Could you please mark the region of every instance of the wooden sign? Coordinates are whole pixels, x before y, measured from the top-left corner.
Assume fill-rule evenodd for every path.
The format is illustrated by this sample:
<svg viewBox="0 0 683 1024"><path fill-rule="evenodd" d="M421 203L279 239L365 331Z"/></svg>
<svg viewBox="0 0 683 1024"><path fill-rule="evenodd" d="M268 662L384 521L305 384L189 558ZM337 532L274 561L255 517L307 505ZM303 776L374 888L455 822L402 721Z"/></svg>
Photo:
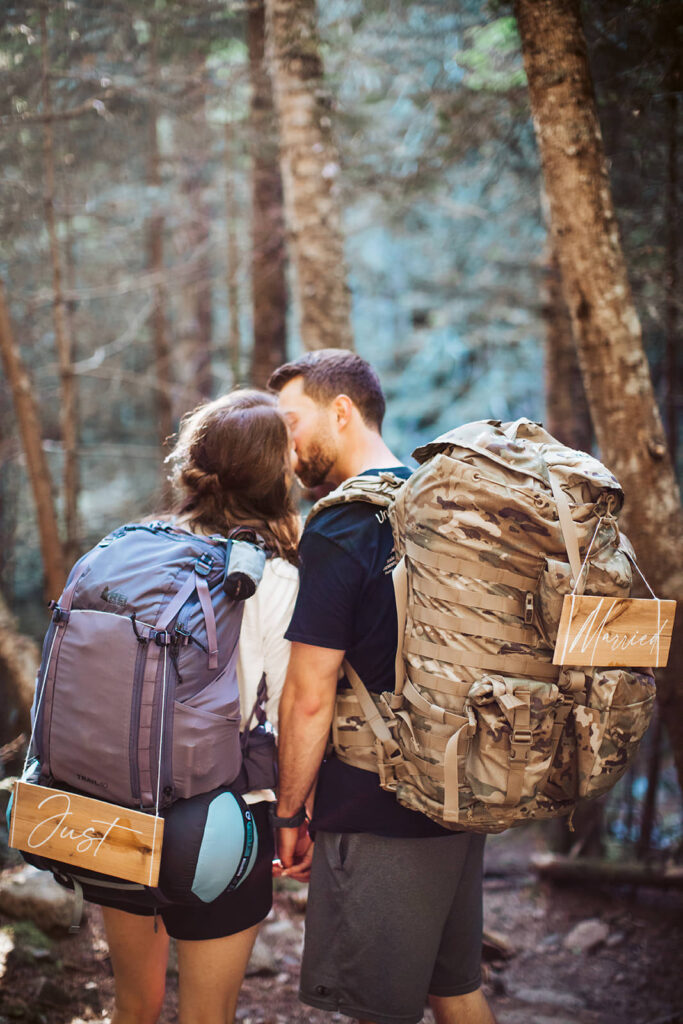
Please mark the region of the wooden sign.
<svg viewBox="0 0 683 1024"><path fill-rule="evenodd" d="M19 781L14 789L9 845L20 850L56 859L67 864L104 873L119 879L155 886L158 882L164 822L162 818L83 796Z"/></svg>
<svg viewBox="0 0 683 1024"><path fill-rule="evenodd" d="M673 630L676 602L653 599L624 599L605 597L567 595L564 599L553 663L559 665L618 667L662 667L666 665Z"/></svg>

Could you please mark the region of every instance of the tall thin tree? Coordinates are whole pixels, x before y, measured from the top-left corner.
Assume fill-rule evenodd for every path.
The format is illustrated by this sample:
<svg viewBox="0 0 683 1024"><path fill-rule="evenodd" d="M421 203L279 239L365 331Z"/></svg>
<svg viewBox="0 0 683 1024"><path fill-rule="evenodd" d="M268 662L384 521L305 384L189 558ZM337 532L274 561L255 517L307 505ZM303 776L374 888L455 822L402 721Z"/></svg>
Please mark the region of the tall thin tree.
<svg viewBox="0 0 683 1024"><path fill-rule="evenodd" d="M316 0L266 0L268 43L278 117L288 239L296 274L301 337L305 348L352 347L351 305L344 254L339 197L336 182L339 172L339 156L333 139L330 104L325 87L316 16Z"/></svg>
<svg viewBox="0 0 683 1024"><path fill-rule="evenodd" d="M551 235L561 268L564 291L570 312L583 379L601 457L617 476L625 490L624 520L644 572L660 597L680 599L683 594L683 514L642 340L640 323L633 302L617 226L589 66L578 0L515 0L533 117L550 208ZM683 786L683 690L679 685L683 667L683 629L675 631L668 671L660 675L660 701L672 741L679 779Z"/></svg>
<svg viewBox="0 0 683 1024"><path fill-rule="evenodd" d="M53 315L60 381L60 423L64 463L63 484L66 536L66 547L70 557L76 554L79 542L78 503L78 452L77 393L73 362L73 345L64 297L62 260L57 230L55 207L55 164L53 122L53 109L50 83L51 73L46 9L42 7L40 16L42 76L44 185L44 205L52 268L53 290Z"/></svg>
<svg viewBox="0 0 683 1024"><path fill-rule="evenodd" d="M37 400L13 334L3 284L0 280L0 353L4 371L12 392L17 421L26 463L28 476L34 498L44 571L46 595L55 600L61 592L66 578L66 568L63 548L58 529L50 472L43 448L39 413Z"/></svg>
<svg viewBox="0 0 683 1024"><path fill-rule="evenodd" d="M249 127L252 165L252 285L253 347L251 365L251 380L257 386L264 386L275 368L286 360L286 323L287 303L286 254L282 186L278 156L278 139L271 81L265 59L265 14L263 0L254 0L248 11L248 43L251 92Z"/></svg>
<svg viewBox="0 0 683 1024"><path fill-rule="evenodd" d="M155 390L159 439L162 446L173 431L173 412L170 350L166 309L167 301L167 289L164 277L164 241L165 219L163 213L159 212L159 192L162 182L158 124L159 114L157 95L158 84L158 26L153 20L150 27L149 58L150 97L148 104L147 183L157 193L152 201L157 210L146 221L147 266L153 277L153 307L150 320L154 357L155 374L158 386Z"/></svg>
<svg viewBox="0 0 683 1024"><path fill-rule="evenodd" d="M240 262L240 249L238 239L238 226L239 208L236 185L237 167L237 147L233 125L227 121L224 126L224 160L226 181L225 190L225 205L227 248L226 254L227 260L226 284L228 308L228 358L233 384L240 382L240 360L241 350L239 282Z"/></svg>

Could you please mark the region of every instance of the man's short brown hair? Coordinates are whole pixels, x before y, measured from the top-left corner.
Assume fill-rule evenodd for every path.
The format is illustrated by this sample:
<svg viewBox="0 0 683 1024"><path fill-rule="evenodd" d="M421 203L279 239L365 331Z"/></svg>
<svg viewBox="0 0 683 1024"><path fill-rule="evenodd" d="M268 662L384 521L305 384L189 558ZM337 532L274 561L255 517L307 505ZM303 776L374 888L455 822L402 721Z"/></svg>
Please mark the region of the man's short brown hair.
<svg viewBox="0 0 683 1024"><path fill-rule="evenodd" d="M356 354L343 349L328 348L308 352L297 359L282 365L271 375L267 386L272 390L278 392L290 381L298 377L303 378L303 392L317 402L330 403L340 394L345 394L354 402L366 424L380 431L385 411L385 401L378 375L369 363Z"/></svg>

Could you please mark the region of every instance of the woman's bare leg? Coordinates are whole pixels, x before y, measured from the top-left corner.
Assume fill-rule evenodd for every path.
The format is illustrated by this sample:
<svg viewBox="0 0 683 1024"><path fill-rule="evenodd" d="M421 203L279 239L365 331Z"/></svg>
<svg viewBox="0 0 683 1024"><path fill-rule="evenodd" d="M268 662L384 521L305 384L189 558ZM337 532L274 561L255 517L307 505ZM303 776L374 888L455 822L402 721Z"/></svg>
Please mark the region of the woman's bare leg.
<svg viewBox="0 0 683 1024"><path fill-rule="evenodd" d="M179 980L179 1024L233 1024L239 992L248 961L259 929L259 924L250 928L233 935L217 939L198 941L177 941Z"/></svg>
<svg viewBox="0 0 683 1024"><path fill-rule="evenodd" d="M164 999L169 939L161 917L157 917L157 930L154 929L154 918L135 915L103 906L102 911L115 981L115 1010L110 1024L155 1024L160 1014Z"/></svg>

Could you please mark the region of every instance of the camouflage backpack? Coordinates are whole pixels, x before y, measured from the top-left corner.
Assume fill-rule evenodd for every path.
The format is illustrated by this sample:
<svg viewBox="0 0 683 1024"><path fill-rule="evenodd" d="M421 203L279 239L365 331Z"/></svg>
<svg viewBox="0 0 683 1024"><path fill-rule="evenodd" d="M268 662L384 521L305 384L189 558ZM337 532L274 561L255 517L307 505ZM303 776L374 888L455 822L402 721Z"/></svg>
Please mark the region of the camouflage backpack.
<svg viewBox="0 0 683 1024"><path fill-rule="evenodd" d="M508 424L485 420L461 426L413 452L420 466L406 482L388 473L352 478L314 507L311 516L332 504L362 499L388 508L400 561L394 573L399 623L395 692L371 695L348 662L343 667L351 687L338 694L331 739L337 756L348 764L379 772L380 784L408 808L419 810L447 828L496 833L525 820L568 814L579 799L601 795L622 776L647 727L653 708L655 689L651 671L620 668L561 668L551 664L563 599L569 592L625 597L630 593L632 551L615 520L624 497L614 476L593 457L561 445L540 426L524 418Z"/></svg>

